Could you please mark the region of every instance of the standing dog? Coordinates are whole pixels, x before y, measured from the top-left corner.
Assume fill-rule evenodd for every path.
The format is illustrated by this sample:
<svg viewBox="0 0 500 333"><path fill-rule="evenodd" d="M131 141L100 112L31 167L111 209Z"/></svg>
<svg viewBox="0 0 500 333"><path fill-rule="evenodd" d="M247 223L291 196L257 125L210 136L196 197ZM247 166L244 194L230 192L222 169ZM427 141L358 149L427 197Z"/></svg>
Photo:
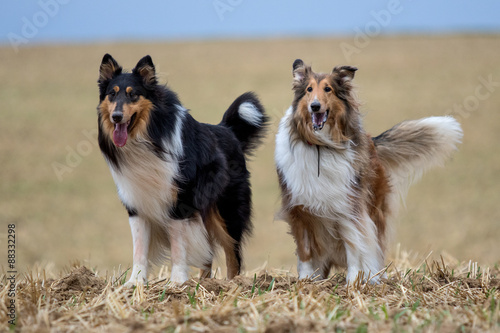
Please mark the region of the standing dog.
<svg viewBox="0 0 500 333"><path fill-rule="evenodd" d="M330 74L316 73L299 59L293 63L293 84L294 98L291 106L281 120L276 138L275 160L282 193L282 216L289 224L297 246L299 278L326 278L332 266L347 267L347 282L353 283L361 270L365 278L373 276L383 269L391 228L388 221L396 212L399 204L399 196L404 196L409 185L430 167L442 164L456 148L462 137L461 126L452 117L433 117L401 123L373 139L364 131L357 102L353 92L352 81L357 68L348 66L335 67Z"/></svg>
<svg viewBox="0 0 500 333"><path fill-rule="evenodd" d="M218 244L224 249L229 279L240 273L242 261L242 242L251 230L251 192L245 158L256 148L264 134L268 119L260 102L253 93L246 93L237 98L228 109L219 125L202 124L196 121L181 104L176 94L165 86L157 82L154 65L149 55L141 59L131 73L124 73L118 63L107 53L100 65L98 118L99 144L117 187L119 196L128 212L133 241L133 270L128 286L146 281L149 261L159 263L170 252L172 264L171 281L181 283L188 279L188 265L202 268L202 277L210 277L214 249Z"/></svg>

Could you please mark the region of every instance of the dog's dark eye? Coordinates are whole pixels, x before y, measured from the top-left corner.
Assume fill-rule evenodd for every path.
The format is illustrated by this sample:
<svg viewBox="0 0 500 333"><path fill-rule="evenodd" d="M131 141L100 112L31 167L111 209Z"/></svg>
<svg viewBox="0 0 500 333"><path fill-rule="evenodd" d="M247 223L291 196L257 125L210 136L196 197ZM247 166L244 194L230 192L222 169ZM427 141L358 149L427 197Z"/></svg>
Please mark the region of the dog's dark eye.
<svg viewBox="0 0 500 333"><path fill-rule="evenodd" d="M307 90L308 92L312 92L313 90L313 88L312 87L308 87Z"/></svg>
<svg viewBox="0 0 500 333"><path fill-rule="evenodd" d="M116 93L113 89L109 94L111 97L115 97Z"/></svg>
<svg viewBox="0 0 500 333"><path fill-rule="evenodd" d="M325 92L330 92L332 89L330 87L326 86L324 89Z"/></svg>

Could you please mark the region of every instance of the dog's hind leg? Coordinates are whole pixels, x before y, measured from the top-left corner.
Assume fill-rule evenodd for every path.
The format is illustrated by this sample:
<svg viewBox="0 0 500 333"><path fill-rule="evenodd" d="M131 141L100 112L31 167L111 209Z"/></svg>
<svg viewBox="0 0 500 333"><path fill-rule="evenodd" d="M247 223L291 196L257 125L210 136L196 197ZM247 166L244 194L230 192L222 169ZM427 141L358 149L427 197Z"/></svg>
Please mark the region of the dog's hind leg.
<svg viewBox="0 0 500 333"><path fill-rule="evenodd" d="M363 280L366 280L369 276L372 277L380 271L383 267L383 253L378 242L376 228L374 223L365 211L359 220L355 221L349 220L344 220L340 222L341 226L341 234L344 241L347 265L347 283L353 283L357 278L361 271L363 274ZM369 280L373 283L378 283L378 277Z"/></svg>
<svg viewBox="0 0 500 333"><path fill-rule="evenodd" d="M223 248L226 258L227 272L229 279L235 276L240 272L240 267L238 259L235 253L235 248L236 242L228 233L226 222L221 216L218 208L214 207L205 218L205 221L209 234L213 240ZM207 269L202 269L201 276L207 273Z"/></svg>
<svg viewBox="0 0 500 333"><path fill-rule="evenodd" d="M135 214L130 214L129 221L132 234L133 244L133 270L130 279L126 282L125 287L131 287L136 285L139 283L145 283L147 280L148 258L148 253L151 234L151 226L147 221Z"/></svg>
<svg viewBox="0 0 500 333"><path fill-rule="evenodd" d="M250 187L247 179L228 188L222 198L218 201L217 205L220 216L225 224L225 228L232 241L222 244L226 256L227 274L229 279L233 278L237 275L241 273L242 261L242 244L245 235L251 233L251 222L250 218L251 212L251 194Z"/></svg>
<svg viewBox="0 0 500 333"><path fill-rule="evenodd" d="M202 279L207 278L211 278L212 276L212 262L209 262L211 263L205 265L205 267L200 269L200 278Z"/></svg>
<svg viewBox="0 0 500 333"><path fill-rule="evenodd" d="M213 254L213 248L211 243L209 242L207 229L203 223L199 214L195 214L192 218L181 220L173 220L168 223L168 230L170 238L171 248L172 271L171 276L171 281L177 283L184 283L189 277L189 266L193 266L203 269L202 273L203 277L210 277Z"/></svg>
<svg viewBox="0 0 500 333"><path fill-rule="evenodd" d="M226 220L228 233L231 237L233 241L225 244L224 243L223 247L225 254L226 259L227 277L232 280L233 278L241 273L242 261L241 249L242 243L242 238L243 234L237 232L236 228L230 226L231 223L235 223Z"/></svg>
<svg viewBox="0 0 500 333"><path fill-rule="evenodd" d="M190 235L186 235L185 228L184 224L187 223L183 220L175 220L169 222L168 228L168 232L170 237L171 251L171 257L172 265L170 281L174 283L181 284L188 280L189 267L187 261L187 249L186 238Z"/></svg>
<svg viewBox="0 0 500 333"><path fill-rule="evenodd" d="M242 258L237 255L237 249L236 251L234 247L227 248L229 247L225 247L224 249L226 260L227 275L228 279L232 279L236 276L240 274L241 270L241 259Z"/></svg>

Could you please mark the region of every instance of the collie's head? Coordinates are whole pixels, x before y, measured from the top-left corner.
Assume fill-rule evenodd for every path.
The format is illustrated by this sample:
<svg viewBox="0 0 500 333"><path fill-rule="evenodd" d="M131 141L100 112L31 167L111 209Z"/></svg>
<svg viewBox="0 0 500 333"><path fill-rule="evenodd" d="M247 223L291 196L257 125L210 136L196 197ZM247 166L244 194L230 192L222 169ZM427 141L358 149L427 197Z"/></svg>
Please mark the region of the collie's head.
<svg viewBox="0 0 500 333"><path fill-rule="evenodd" d="M334 146L338 148L353 139L352 134L359 125L359 118L358 105L353 94L352 81L357 68L349 66L335 67L331 73L316 73L299 58L293 64L293 83L294 99L292 105L294 114L293 119L296 128L302 139L310 144Z"/></svg>
<svg viewBox="0 0 500 333"><path fill-rule="evenodd" d="M154 65L150 56L146 56L141 59L131 73L122 73L122 68L111 55L107 54L103 57L100 67L98 83L100 96L98 111L100 126L103 135L107 135L117 147L124 147L129 137L133 139L139 136L146 136L147 127L150 117L150 113L153 108L153 103L151 99L154 94L157 83Z"/></svg>

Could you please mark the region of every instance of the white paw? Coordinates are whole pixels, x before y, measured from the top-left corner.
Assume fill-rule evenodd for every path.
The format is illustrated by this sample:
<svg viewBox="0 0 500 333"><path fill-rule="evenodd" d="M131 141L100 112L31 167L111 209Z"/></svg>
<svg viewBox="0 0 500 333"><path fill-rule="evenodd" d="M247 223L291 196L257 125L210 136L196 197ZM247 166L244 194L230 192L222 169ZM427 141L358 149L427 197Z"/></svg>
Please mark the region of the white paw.
<svg viewBox="0 0 500 333"><path fill-rule="evenodd" d="M174 285L181 285L189 279L186 277L176 277L172 276L170 279L170 283Z"/></svg>
<svg viewBox="0 0 500 333"><path fill-rule="evenodd" d="M313 273L306 274L302 273L301 275L299 272L299 278L300 280L305 279L309 279L313 281L319 281L323 279L323 278L320 273L315 272L311 272Z"/></svg>
<svg viewBox="0 0 500 333"><path fill-rule="evenodd" d="M123 286L126 288L132 289L133 288L140 284L143 285L144 285L148 282L144 279L143 278L135 279L137 278L132 278L128 280Z"/></svg>
<svg viewBox="0 0 500 333"><path fill-rule="evenodd" d="M173 265L170 280L171 283L179 285L183 284L185 282L189 279L188 272L189 268L184 266L178 265Z"/></svg>
<svg viewBox="0 0 500 333"><path fill-rule="evenodd" d="M364 273L356 268L348 268L346 279L348 284L352 284L357 280L360 278L366 278L366 276L364 276Z"/></svg>
<svg viewBox="0 0 500 333"><path fill-rule="evenodd" d="M304 262L303 262L299 260L298 263L298 271L299 279L303 279L320 280L321 278L321 274L319 274L319 268L317 268L313 267L312 262L311 260Z"/></svg>
<svg viewBox="0 0 500 333"><path fill-rule="evenodd" d="M143 269L135 268L134 269L131 274L130 279L123 285L127 288L132 288L140 284L144 285L147 283L146 270L147 269Z"/></svg>

